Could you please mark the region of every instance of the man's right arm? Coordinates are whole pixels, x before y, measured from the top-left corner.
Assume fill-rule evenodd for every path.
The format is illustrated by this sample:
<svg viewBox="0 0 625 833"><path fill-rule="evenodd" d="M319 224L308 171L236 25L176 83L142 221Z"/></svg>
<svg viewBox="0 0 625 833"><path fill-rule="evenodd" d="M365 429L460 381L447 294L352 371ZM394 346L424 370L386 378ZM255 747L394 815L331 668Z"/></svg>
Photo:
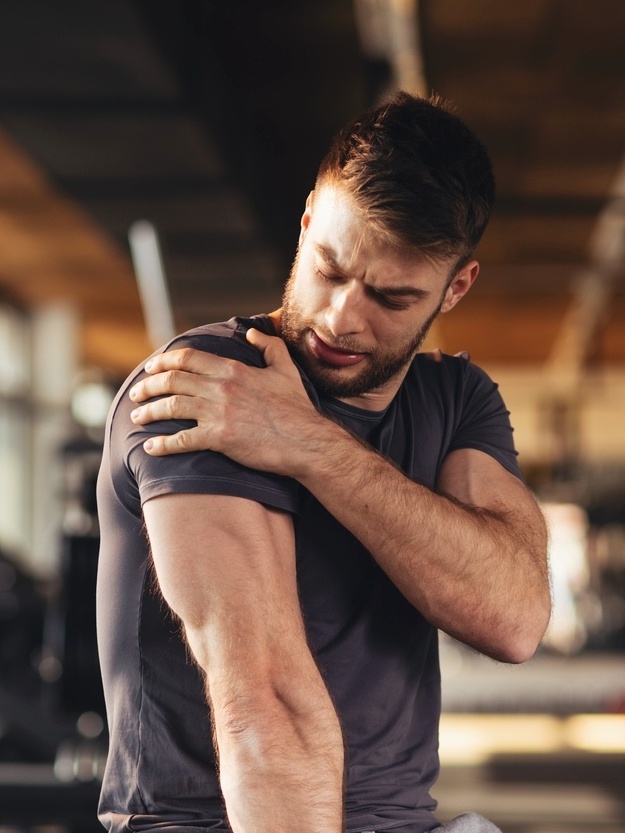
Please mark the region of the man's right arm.
<svg viewBox="0 0 625 833"><path fill-rule="evenodd" d="M336 713L307 644L297 593L293 527L290 515L242 498L208 495L174 494L150 499L143 508L158 581L165 600L182 621L188 645L205 675L219 760L220 781L230 824L235 833L318 833L338 833L342 828L343 741Z"/></svg>

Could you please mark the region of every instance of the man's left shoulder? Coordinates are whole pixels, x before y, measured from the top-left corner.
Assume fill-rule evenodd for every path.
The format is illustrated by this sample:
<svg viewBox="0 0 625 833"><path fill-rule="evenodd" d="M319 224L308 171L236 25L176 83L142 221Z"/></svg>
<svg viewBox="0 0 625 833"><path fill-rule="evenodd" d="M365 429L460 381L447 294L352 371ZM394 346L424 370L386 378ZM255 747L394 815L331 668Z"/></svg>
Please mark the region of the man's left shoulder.
<svg viewBox="0 0 625 833"><path fill-rule="evenodd" d="M464 351L452 355L438 349L430 351L417 353L412 362L410 370L412 375L440 380L445 377L455 378L488 377L485 371L471 361L469 353Z"/></svg>
<svg viewBox="0 0 625 833"><path fill-rule="evenodd" d="M482 368L474 363L466 352L459 353L452 355L436 350L416 354L405 380L409 389L419 388L424 396L433 395L437 398L467 401L476 397L490 397L498 391L498 386Z"/></svg>

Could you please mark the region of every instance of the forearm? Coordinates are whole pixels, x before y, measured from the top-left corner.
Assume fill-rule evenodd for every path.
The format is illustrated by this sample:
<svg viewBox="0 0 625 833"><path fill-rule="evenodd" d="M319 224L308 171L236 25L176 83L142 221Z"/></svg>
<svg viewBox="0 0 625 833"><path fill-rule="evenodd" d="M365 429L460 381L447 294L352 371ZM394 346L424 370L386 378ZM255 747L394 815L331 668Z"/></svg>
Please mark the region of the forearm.
<svg viewBox="0 0 625 833"><path fill-rule="evenodd" d="M433 624L485 653L512 662L532 654L548 620L549 592L545 555L546 535L539 511L529 505L527 518L516 512L513 519L506 512L481 509L436 493L412 481L388 461L332 422L319 420L315 444L301 449L295 463L297 479L347 528L361 541L399 589Z"/></svg>
<svg viewBox="0 0 625 833"><path fill-rule="evenodd" d="M257 685L246 695L243 686L237 685L237 693L232 697L231 682L223 686L213 680L210 693L215 738L218 750L220 782L230 824L235 833L317 833L321 830L331 833L341 833L343 811L343 743L337 716L318 672L315 668L306 679L298 672L298 681L261 689Z"/></svg>
<svg viewBox="0 0 625 833"><path fill-rule="evenodd" d="M387 460L312 407L291 364L281 340L267 337L264 355L269 367L260 370L198 354L160 357L154 371L189 364L192 373L183 373L173 388L191 392L192 396L157 400L140 407L133 418L141 424L160 418L194 418L198 425L169 437L155 437L149 451L157 455L203 448L218 450L246 466L297 479L366 547L395 584L431 622L465 642L493 656L515 662L532 655L546 627L550 610L545 524L534 500L521 482L486 453L464 448L448 453L440 468L435 492L412 481ZM157 372L151 381L138 384L133 397L138 401L172 391L169 375ZM195 362L206 376L201 386L207 397L196 398ZM263 401L272 404L259 410L258 379L263 381ZM219 372L224 376L227 396L214 379Z"/></svg>
<svg viewBox="0 0 625 833"><path fill-rule="evenodd" d="M234 833L319 833L341 833L342 813L343 745L339 724L330 697L308 647L298 596L292 517L250 500L218 495L173 494L147 501L144 510L155 569L164 599L181 622L189 650L205 676L220 769L221 787ZM207 726L198 726L198 732L204 737Z"/></svg>

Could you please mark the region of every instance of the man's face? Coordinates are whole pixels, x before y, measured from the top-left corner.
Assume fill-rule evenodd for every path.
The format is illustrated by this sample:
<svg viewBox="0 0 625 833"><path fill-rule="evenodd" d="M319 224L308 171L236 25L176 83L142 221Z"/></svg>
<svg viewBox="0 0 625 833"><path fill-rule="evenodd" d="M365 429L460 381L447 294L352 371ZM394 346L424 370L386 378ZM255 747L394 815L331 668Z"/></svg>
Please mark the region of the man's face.
<svg viewBox="0 0 625 833"><path fill-rule="evenodd" d="M383 409L393 398L414 356L438 313L451 309L468 289L477 274L477 263L468 264L449 283L453 260L430 261L392 245L370 229L346 192L332 185L323 185L309 201L303 217L299 248L284 295L281 322L282 336L292 349L319 391L369 409Z"/></svg>

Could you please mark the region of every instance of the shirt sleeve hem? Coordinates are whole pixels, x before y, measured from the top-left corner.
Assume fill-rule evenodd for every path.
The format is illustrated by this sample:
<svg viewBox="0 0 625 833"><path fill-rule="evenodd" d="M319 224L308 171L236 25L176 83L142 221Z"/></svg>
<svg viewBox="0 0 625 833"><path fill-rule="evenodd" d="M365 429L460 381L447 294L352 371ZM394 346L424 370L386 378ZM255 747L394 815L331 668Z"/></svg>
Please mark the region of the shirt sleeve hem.
<svg viewBox="0 0 625 833"><path fill-rule="evenodd" d="M298 510L297 501L295 497L266 485L247 483L242 490L240 478L214 477L208 479L204 477L169 477L154 480L141 488L141 505L145 504L150 499L168 494L195 494L222 495L246 498L280 510L296 514Z"/></svg>
<svg viewBox="0 0 625 833"><path fill-rule="evenodd" d="M518 466L516 458L516 451L514 459L511 459L509 455L503 453L498 449L489 444L473 440L466 440L450 446L447 452L447 454L457 450L468 449L478 450L489 455L502 465L508 471L522 481L524 478Z"/></svg>

